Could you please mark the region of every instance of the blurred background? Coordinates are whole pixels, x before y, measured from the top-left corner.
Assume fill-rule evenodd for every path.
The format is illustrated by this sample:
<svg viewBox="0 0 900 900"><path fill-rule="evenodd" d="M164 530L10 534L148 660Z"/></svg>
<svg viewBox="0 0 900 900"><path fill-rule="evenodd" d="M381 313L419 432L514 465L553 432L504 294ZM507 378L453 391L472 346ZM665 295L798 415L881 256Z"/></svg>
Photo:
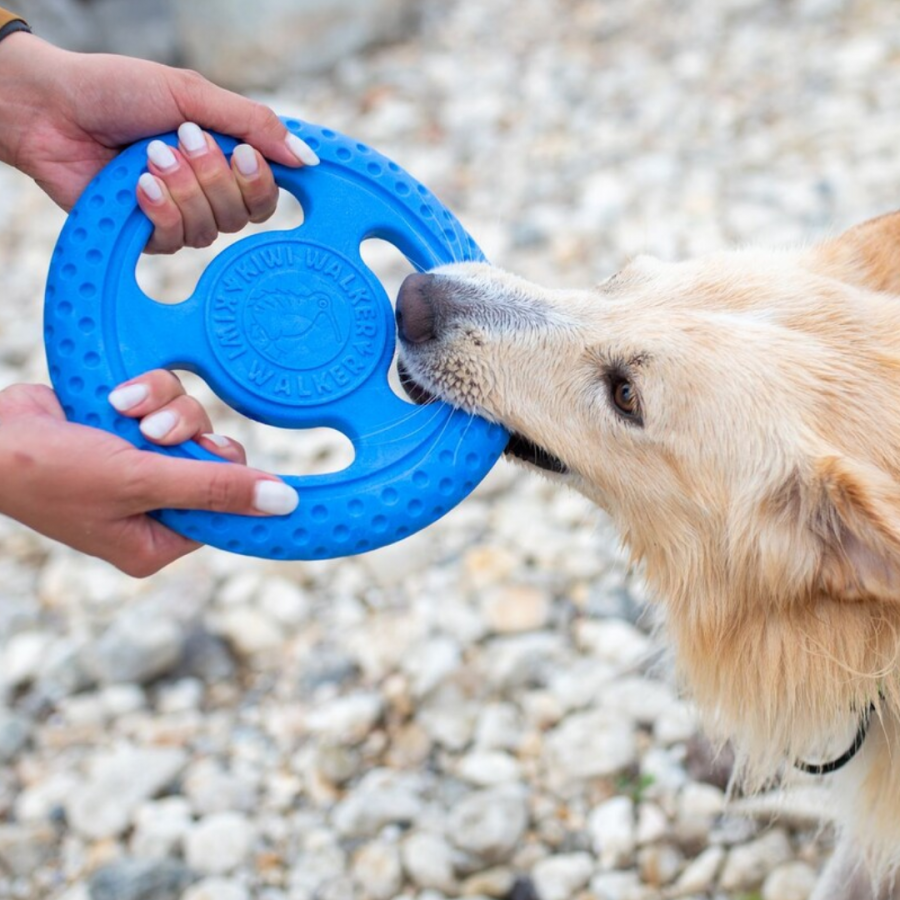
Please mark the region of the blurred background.
<svg viewBox="0 0 900 900"><path fill-rule="evenodd" d="M629 571L608 521L581 499L501 461L478 490L442 521L401 543L361 557L322 563L269 563L205 549L141 583L0 519L0 897L64 900L434 900L463 897L556 900L804 900L831 846L831 830L819 780L806 779L762 797L724 799L731 761L701 738L692 706L674 684L638 573ZM127 53L191 67L276 109L354 135L398 161L453 209L493 262L549 285L588 287L640 252L672 259L748 242L770 245L813 241L899 205L900 40L891 5L867 0L335 0L192 0L8 0L47 39L78 50ZM0 167L0 385L48 379L40 340L43 281L64 215L23 175ZM297 433L262 427L230 413L193 377L191 388L214 408L216 429L245 441L254 465L309 474L343 468L353 456L347 440L331 432ZM232 236L209 249L140 261L141 286L163 301L186 297L210 260ZM391 294L410 266L395 248L376 241L363 253ZM270 227L301 220L297 204L285 199Z"/></svg>

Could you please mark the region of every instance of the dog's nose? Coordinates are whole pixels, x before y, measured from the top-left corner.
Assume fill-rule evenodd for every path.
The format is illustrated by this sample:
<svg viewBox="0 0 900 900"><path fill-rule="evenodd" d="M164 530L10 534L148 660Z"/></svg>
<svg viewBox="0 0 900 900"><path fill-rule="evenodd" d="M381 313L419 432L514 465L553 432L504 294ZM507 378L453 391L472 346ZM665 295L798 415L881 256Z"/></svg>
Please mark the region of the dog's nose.
<svg viewBox="0 0 900 900"><path fill-rule="evenodd" d="M434 281L434 276L422 273L416 273L406 277L399 290L396 306L396 319L398 331L403 340L413 344L425 343L435 337L435 314L429 294Z"/></svg>

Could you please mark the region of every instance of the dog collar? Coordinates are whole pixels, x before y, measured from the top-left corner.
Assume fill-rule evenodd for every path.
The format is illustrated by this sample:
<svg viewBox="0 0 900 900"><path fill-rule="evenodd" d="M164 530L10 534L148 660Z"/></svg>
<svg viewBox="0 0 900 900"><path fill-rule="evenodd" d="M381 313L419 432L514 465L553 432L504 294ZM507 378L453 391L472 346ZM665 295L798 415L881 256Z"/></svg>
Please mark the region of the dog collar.
<svg viewBox="0 0 900 900"><path fill-rule="evenodd" d="M810 764L799 760L794 762L795 768L812 775L824 775L832 773L840 769L852 760L862 747L868 732L871 716L875 709L875 704L871 703L860 719L856 735L850 747L840 757L825 763Z"/></svg>

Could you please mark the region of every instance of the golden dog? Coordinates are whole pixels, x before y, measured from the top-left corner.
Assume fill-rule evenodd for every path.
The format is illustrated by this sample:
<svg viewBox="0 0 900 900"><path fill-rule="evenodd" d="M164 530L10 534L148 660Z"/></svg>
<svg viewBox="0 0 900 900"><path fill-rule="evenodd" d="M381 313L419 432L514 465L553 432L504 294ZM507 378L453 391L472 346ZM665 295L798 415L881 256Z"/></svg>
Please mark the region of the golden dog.
<svg viewBox="0 0 900 900"><path fill-rule="evenodd" d="M900 615L900 213L870 221L820 245L792 251L741 250L672 265L640 257L595 290L548 290L484 264L457 264L406 279L397 302L402 365L409 391L421 401L435 395L506 426L514 435L507 451L547 471L607 509L666 610L681 675L717 737L734 741L744 782L757 788L795 761L840 754L859 728L860 750L833 778L841 813L841 841L815 895L818 900L889 897L900 862L900 758Z"/></svg>

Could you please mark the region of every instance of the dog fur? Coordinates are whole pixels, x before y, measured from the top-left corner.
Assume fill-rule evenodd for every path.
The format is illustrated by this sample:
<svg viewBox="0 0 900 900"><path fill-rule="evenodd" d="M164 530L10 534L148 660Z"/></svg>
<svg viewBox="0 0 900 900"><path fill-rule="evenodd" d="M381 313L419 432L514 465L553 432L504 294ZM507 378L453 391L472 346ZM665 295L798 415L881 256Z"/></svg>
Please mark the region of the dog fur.
<svg viewBox="0 0 900 900"><path fill-rule="evenodd" d="M837 756L849 745L864 709L877 707L863 749L833 780L840 811L841 845L818 890L817 898L888 896L900 863L900 723L900 213L872 220L819 245L787 251L745 249L675 264L640 257L595 290L548 290L484 264L458 264L437 269L414 286L432 318L429 334L401 342L401 358L414 383L458 406L501 423L561 460L567 471L555 477L586 495L609 513L665 609L678 669L714 736L734 741L744 784L757 789L799 760ZM624 379L638 396L638 417L617 409L613 391Z"/></svg>

